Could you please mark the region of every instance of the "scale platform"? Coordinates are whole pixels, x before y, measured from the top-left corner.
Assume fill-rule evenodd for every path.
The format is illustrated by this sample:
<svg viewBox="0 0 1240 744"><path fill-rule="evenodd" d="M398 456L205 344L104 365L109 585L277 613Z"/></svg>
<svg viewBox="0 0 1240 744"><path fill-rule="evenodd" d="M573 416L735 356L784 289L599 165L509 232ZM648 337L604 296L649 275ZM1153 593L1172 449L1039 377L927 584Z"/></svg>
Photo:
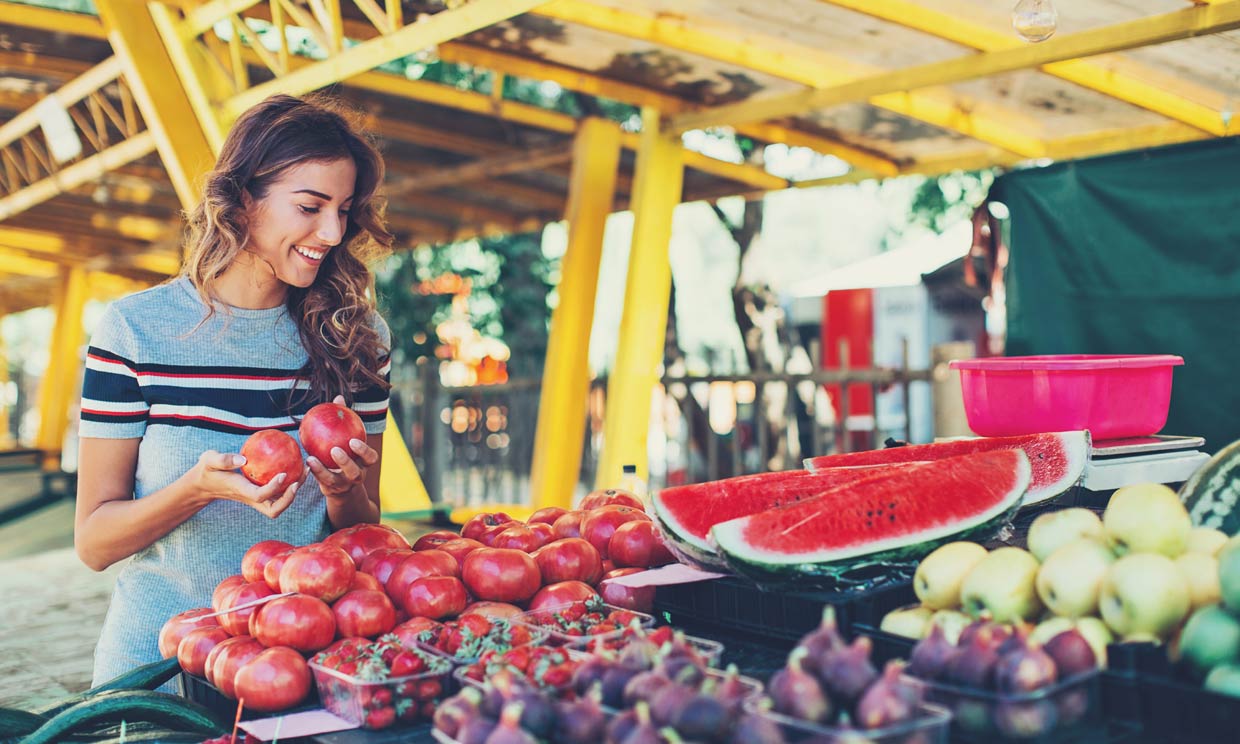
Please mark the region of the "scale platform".
<svg viewBox="0 0 1240 744"><path fill-rule="evenodd" d="M1090 462L1087 467L1080 487L1093 492L1112 491L1123 486L1135 483L1154 482L1169 484L1182 483L1210 459L1209 455L1198 450L1206 443L1202 437L1187 436L1156 435L1137 438L1093 442Z"/></svg>

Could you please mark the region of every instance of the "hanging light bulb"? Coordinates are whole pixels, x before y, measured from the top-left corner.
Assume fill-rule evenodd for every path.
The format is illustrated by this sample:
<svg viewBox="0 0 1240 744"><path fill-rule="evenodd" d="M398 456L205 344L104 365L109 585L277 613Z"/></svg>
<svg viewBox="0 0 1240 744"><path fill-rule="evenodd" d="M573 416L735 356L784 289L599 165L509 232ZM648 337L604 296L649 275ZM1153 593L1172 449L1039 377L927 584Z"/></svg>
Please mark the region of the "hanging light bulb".
<svg viewBox="0 0 1240 744"><path fill-rule="evenodd" d="M1013 27L1020 36L1029 42L1041 42L1051 37L1057 29L1057 13L1050 0L1019 0L1013 9L1012 22Z"/></svg>

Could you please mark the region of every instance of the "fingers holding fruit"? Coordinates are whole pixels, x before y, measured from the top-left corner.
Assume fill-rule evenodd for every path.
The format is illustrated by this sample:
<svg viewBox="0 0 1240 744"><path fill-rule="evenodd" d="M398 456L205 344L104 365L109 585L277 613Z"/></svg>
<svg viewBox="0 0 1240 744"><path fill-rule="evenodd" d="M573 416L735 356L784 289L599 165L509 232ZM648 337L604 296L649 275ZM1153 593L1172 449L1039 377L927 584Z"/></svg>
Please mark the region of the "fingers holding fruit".
<svg viewBox="0 0 1240 744"><path fill-rule="evenodd" d="M367 444L365 428L359 416L344 405L344 398L338 395L333 402L316 405L307 412L300 425L299 433L302 444L309 456L306 462L310 471L317 479L325 495L344 495L365 481L367 469L379 461L379 453Z"/></svg>

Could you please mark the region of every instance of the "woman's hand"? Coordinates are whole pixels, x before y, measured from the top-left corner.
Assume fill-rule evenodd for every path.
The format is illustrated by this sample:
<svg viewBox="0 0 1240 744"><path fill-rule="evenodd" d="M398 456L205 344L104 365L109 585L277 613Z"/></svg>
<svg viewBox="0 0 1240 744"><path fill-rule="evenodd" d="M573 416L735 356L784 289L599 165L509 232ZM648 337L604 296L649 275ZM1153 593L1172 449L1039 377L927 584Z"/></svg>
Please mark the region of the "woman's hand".
<svg viewBox="0 0 1240 744"><path fill-rule="evenodd" d="M323 493L329 499L343 499L359 493L365 498L369 498L364 487L366 483L368 469L379 461L379 452L360 439L350 439L348 452L339 447L332 448L333 463L325 464L312 455L306 461L310 471L316 478ZM346 405L343 396L338 396L332 401L340 405Z"/></svg>
<svg viewBox="0 0 1240 744"><path fill-rule="evenodd" d="M245 504L274 519L292 504L299 483L305 480L305 469L297 482L285 484L285 474L281 473L265 486L257 486L235 470L245 464L245 458L238 454L226 454L208 450L202 454L190 474L195 488L210 500L230 500Z"/></svg>

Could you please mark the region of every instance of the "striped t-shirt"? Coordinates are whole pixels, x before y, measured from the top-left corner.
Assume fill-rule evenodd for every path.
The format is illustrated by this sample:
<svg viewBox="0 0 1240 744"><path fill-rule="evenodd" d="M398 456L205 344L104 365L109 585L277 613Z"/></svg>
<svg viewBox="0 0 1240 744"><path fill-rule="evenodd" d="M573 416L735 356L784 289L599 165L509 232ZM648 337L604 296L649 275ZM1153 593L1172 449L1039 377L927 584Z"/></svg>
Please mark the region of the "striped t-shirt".
<svg viewBox="0 0 1240 744"><path fill-rule="evenodd" d="M266 309L221 308L203 324L206 309L189 280L183 277L114 302L100 321L89 346L84 377L79 438L141 438L135 475L134 498L141 498L164 488L191 469L205 450L236 454L250 433L276 427L297 438L298 420L315 401L297 393L290 411L290 391L308 386L296 376L308 357L285 307ZM213 588L222 578L239 573L242 554L257 541L274 538L299 546L320 540L330 530L323 496L311 474L300 488L292 505L274 521L245 504L216 500L132 558L119 575L95 657L94 680L96 684L140 664L158 660L157 635L165 620L177 612L209 605ZM354 393L352 407L362 417L367 433L381 433L385 427L388 393L371 387ZM384 347L391 346L387 325L375 315ZM381 371L386 377L390 365L385 360Z"/></svg>

